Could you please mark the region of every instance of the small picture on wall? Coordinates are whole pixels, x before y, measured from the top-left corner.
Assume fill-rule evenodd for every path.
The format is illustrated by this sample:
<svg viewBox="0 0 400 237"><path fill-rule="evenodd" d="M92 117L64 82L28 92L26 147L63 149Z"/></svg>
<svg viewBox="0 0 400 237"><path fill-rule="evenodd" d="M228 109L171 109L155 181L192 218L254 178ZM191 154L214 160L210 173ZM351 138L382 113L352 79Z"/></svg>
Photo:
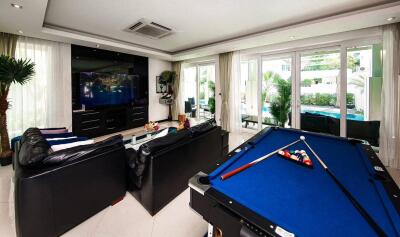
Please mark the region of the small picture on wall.
<svg viewBox="0 0 400 237"><path fill-rule="evenodd" d="M159 76L157 76L156 79L156 93L167 93L168 91L168 86L165 84L164 83L160 83L160 81L161 77Z"/></svg>

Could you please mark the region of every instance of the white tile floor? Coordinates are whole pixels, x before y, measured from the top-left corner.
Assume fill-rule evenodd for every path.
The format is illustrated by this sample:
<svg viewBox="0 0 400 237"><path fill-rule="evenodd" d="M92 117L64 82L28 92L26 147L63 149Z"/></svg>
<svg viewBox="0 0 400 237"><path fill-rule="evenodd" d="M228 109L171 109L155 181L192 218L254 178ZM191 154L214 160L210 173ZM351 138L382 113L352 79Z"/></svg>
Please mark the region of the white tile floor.
<svg viewBox="0 0 400 237"><path fill-rule="evenodd" d="M189 236L194 237L201 237L207 232L207 224L200 216L190 209L189 204L189 190L187 189L153 217L128 193L122 201L105 209L63 235L65 237L101 237L105 236L132 237L132 236L139 237L185 237ZM13 174L11 166L0 167L0 237L11 237L15 236L15 226L13 222L13 201L10 197L10 192L11 178ZM252 134L244 133L230 133L230 149L233 149L252 136ZM388 170L399 185L400 183L400 170L392 170Z"/></svg>

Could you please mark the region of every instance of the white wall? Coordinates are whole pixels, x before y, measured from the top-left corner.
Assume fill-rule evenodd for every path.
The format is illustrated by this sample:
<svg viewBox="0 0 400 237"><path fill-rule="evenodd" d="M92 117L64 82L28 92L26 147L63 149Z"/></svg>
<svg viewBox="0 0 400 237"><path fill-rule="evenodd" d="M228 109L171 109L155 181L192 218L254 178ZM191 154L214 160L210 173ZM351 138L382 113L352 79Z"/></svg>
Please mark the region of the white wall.
<svg viewBox="0 0 400 237"><path fill-rule="evenodd" d="M168 106L159 103L159 99L162 95L156 93L156 77L160 75L163 71L167 70L171 70L172 68L171 62L153 58L149 58L149 121L155 121L164 120L168 118Z"/></svg>

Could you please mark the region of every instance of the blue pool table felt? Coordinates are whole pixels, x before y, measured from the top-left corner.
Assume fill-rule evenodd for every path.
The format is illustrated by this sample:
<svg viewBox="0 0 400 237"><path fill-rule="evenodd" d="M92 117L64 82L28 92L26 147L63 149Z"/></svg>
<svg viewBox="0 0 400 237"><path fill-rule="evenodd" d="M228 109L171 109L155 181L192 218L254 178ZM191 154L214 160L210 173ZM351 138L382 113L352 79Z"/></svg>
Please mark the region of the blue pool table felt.
<svg viewBox="0 0 400 237"><path fill-rule="evenodd" d="M400 230L400 218L384 189L381 183L373 178L374 170L361 144L352 143L345 139L282 129L271 129L255 139L253 148L249 145L233 156L226 162L210 174L211 187L222 193L240 204L297 236L377 236L373 230L354 207L308 149L303 142L297 143L288 149L305 150L313 162L315 168L304 167L275 155L224 181L220 180L221 175L252 161L268 153L299 139L301 135L305 136L308 143L336 176L389 236L399 236Z"/></svg>

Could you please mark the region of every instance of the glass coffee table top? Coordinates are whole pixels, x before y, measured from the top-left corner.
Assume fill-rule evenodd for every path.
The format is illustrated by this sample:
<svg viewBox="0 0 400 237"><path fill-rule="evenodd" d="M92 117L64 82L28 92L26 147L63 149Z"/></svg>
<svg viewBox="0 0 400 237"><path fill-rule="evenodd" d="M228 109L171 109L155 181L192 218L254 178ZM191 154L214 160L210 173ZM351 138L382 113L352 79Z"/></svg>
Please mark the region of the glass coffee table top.
<svg viewBox="0 0 400 237"><path fill-rule="evenodd" d="M156 131L148 131L144 130L136 132L135 133L123 136L123 141L125 145L126 148L132 148L136 150L138 150L140 146L140 145L157 137L159 136L156 136L162 132L166 132L163 130L168 130L168 127L160 127L160 129Z"/></svg>

